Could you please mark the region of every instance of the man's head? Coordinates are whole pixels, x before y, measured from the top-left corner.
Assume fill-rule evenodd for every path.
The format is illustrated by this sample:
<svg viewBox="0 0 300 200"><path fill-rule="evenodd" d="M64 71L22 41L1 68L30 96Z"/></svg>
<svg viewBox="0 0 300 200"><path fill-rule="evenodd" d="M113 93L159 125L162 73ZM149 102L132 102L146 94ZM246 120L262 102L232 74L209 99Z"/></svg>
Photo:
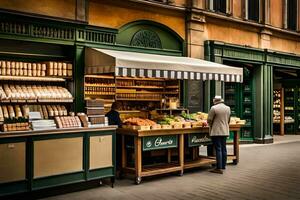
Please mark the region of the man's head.
<svg viewBox="0 0 300 200"><path fill-rule="evenodd" d="M111 110L115 110L119 109L120 106L118 102L113 102L111 106Z"/></svg>
<svg viewBox="0 0 300 200"><path fill-rule="evenodd" d="M213 104L215 105L219 103L223 103L224 101L221 96L215 96L213 100Z"/></svg>

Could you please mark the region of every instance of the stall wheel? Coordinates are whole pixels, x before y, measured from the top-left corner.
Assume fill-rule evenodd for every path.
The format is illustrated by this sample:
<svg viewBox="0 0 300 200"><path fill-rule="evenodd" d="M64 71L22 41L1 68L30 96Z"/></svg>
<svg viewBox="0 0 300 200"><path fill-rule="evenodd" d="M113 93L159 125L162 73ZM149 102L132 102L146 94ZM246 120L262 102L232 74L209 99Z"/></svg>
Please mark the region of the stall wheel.
<svg viewBox="0 0 300 200"><path fill-rule="evenodd" d="M180 171L178 174L178 176L183 176L183 171Z"/></svg>
<svg viewBox="0 0 300 200"><path fill-rule="evenodd" d="M135 184L138 185L141 183L142 178L140 177L136 177Z"/></svg>
<svg viewBox="0 0 300 200"><path fill-rule="evenodd" d="M236 165L238 164L238 162L235 158L235 160L233 160L233 164Z"/></svg>

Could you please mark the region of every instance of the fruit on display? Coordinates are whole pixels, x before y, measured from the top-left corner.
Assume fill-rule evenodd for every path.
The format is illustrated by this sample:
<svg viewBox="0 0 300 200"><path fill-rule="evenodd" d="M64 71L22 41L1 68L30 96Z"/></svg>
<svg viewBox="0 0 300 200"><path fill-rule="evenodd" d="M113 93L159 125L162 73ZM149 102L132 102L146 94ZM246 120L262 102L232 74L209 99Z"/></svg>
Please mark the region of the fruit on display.
<svg viewBox="0 0 300 200"><path fill-rule="evenodd" d="M136 117L132 117L130 118L129 118L123 121L124 124L127 125L145 126L153 126L157 124L157 123L153 121L148 119L144 119Z"/></svg>

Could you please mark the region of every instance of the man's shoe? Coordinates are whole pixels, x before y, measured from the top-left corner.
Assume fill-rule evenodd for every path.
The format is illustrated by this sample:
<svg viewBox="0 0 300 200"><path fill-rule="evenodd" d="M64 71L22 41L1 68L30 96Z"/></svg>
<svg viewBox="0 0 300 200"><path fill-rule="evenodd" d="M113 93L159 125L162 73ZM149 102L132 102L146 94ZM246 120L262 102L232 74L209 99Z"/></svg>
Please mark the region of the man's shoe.
<svg viewBox="0 0 300 200"><path fill-rule="evenodd" d="M220 169L215 168L215 169L210 170L210 172L214 173L223 174L223 171Z"/></svg>

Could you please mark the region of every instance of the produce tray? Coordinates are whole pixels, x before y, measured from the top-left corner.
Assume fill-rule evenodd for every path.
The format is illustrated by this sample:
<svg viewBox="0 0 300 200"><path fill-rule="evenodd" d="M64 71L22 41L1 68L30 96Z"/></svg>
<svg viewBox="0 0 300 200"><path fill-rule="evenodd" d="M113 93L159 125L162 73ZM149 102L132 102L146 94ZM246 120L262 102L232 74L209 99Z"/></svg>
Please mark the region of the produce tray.
<svg viewBox="0 0 300 200"><path fill-rule="evenodd" d="M150 130L151 128L151 126L144 126L130 125L123 125L122 128L125 128L137 130Z"/></svg>

